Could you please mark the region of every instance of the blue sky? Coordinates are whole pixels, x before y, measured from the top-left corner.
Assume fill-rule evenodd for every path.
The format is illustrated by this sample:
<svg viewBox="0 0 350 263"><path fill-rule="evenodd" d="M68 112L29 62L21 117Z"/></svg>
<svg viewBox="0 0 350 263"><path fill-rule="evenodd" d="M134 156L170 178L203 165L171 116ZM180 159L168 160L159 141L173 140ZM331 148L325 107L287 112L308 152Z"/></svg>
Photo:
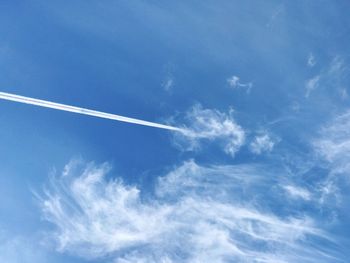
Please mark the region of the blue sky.
<svg viewBox="0 0 350 263"><path fill-rule="evenodd" d="M8 263L45 262L113 262L346 262L349 257L350 217L348 206L350 199L350 142L349 37L349 1L77 1L67 4L60 1L14 1L0 2L0 86L2 91L178 126L187 130L184 134L24 105L0 100L0 260Z"/></svg>

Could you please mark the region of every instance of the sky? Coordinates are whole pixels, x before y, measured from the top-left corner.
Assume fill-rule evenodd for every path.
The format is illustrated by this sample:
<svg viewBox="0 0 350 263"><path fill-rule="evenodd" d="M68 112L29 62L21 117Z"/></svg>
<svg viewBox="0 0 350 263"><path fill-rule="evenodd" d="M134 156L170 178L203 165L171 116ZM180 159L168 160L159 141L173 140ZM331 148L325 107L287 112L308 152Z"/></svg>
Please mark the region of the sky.
<svg viewBox="0 0 350 263"><path fill-rule="evenodd" d="M348 14L350 2L346 0L235 1L141 1L83 1L3 0L0 5L0 91L156 122L181 128L183 132L165 130L48 109L0 100L0 261L10 263L53 262L81 263L216 262L348 262L350 241L350 96L350 18Z"/></svg>

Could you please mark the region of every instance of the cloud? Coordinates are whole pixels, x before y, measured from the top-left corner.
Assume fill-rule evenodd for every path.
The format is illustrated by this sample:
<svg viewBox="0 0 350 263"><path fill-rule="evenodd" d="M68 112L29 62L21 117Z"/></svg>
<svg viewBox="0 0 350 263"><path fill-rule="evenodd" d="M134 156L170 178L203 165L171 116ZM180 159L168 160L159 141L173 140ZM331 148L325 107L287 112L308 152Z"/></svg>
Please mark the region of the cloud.
<svg viewBox="0 0 350 263"><path fill-rule="evenodd" d="M322 204L330 204L338 210L344 208L341 202L349 196L347 187L349 183L350 173L350 110L347 111L335 117L320 129L318 138L314 139L312 142L313 149L318 159L319 166L326 170L327 174L322 182L319 183L318 190L320 194L319 201Z"/></svg>
<svg viewBox="0 0 350 263"><path fill-rule="evenodd" d="M322 91L327 91L324 89L330 88L335 91L339 98L346 99L347 97L347 91L344 85L345 85L348 74L348 69L346 66L344 58L339 56L335 56L332 60L327 67L322 70L316 75L305 82L305 91L306 89L305 97L309 97L312 92L317 89L321 88ZM313 60L309 56L310 64Z"/></svg>
<svg viewBox="0 0 350 263"><path fill-rule="evenodd" d="M250 149L253 153L258 154L260 154L264 152L271 152L273 149L275 145L276 141L273 139L271 137L268 133L265 132L261 134L256 136L250 144Z"/></svg>
<svg viewBox="0 0 350 263"><path fill-rule="evenodd" d="M348 98L348 94L346 86L347 86L348 81L346 81L349 74L349 70L343 58L339 56L335 56L331 62L327 73L326 73L328 78L330 79L330 86L334 87L340 97L340 98L344 100Z"/></svg>
<svg viewBox="0 0 350 263"><path fill-rule="evenodd" d="M316 64L316 60L313 54L311 53L310 53L307 60L307 65L310 67L314 67Z"/></svg>
<svg viewBox="0 0 350 263"><path fill-rule="evenodd" d="M233 112L231 109L227 114L214 109L204 109L199 103L190 109L184 116L183 120L175 122L183 122L182 133L175 133L175 142L181 149L189 151L197 150L201 148L202 143L215 142L219 143L226 153L234 156L236 153L245 142L245 133L242 127L236 123L233 117Z"/></svg>
<svg viewBox="0 0 350 263"><path fill-rule="evenodd" d="M309 97L310 93L314 90L319 86L320 76L321 75L318 75L306 81L305 87L306 91L305 97Z"/></svg>
<svg viewBox="0 0 350 263"><path fill-rule="evenodd" d="M248 94L253 86L252 82L244 83L240 82L240 78L237 76L234 75L227 79L227 84L228 82L229 86L236 89L237 88L245 88Z"/></svg>
<svg viewBox="0 0 350 263"><path fill-rule="evenodd" d="M299 198L303 199L307 201L311 200L312 194L306 189L292 185L284 185L283 188L289 196L290 195L293 199L297 199Z"/></svg>
<svg viewBox="0 0 350 263"><path fill-rule="evenodd" d="M40 263L44 263L49 261L47 255L41 247L42 246L29 238L18 236L9 235L9 234L0 233L0 258L1 262L12 263L31 263L35 262Z"/></svg>
<svg viewBox="0 0 350 263"><path fill-rule="evenodd" d="M313 145L315 150L318 155L327 161L332 168L333 173L340 174L350 174L350 111L348 111L340 115L335 118L321 129L319 138L313 141Z"/></svg>
<svg viewBox="0 0 350 263"><path fill-rule="evenodd" d="M239 84L239 77L237 76L233 76L229 78L228 77L227 81L230 86L234 88L236 88Z"/></svg>
<svg viewBox="0 0 350 263"><path fill-rule="evenodd" d="M329 67L328 72L329 75L336 75L336 77L340 77L345 71L347 71L344 60L339 56L335 56L332 60Z"/></svg>
<svg viewBox="0 0 350 263"><path fill-rule="evenodd" d="M284 4L279 5L273 12L273 13L270 18L267 24L266 23L266 27L272 27L275 23L276 19L286 10L283 9L285 9L283 5Z"/></svg>
<svg viewBox="0 0 350 263"><path fill-rule="evenodd" d="M161 84L162 87L165 91L170 93L172 90L175 84L175 80L174 75L176 67L175 66L173 63L169 62L170 63L166 63L163 68L163 72L164 78Z"/></svg>
<svg viewBox="0 0 350 263"><path fill-rule="evenodd" d="M341 98L345 100L346 99L349 97L348 93L346 88L341 88L339 91Z"/></svg>
<svg viewBox="0 0 350 263"><path fill-rule="evenodd" d="M89 259L102 258L106 261L119 263L134 262L286 262L328 262L334 259L320 248L313 245L313 240L322 239L326 244L328 239L325 233L317 228L316 222L310 217L306 215L293 216L289 215L280 216L265 208L263 196L253 202L252 190L260 189L263 195L269 195L274 191L267 191L271 184L270 180L274 176L268 176L262 167L242 165L230 166L201 166L192 161L187 161L164 176L159 178L154 187L154 194L144 195L140 187L125 184L121 179L107 179L106 175L111 168L107 165L81 164L80 169L67 169L64 176L52 179L40 201L44 218L55 226L55 231L51 233L60 251L67 252Z"/></svg>
<svg viewBox="0 0 350 263"><path fill-rule="evenodd" d="M168 92L172 89L174 85L174 81L173 77L169 76L163 81L162 85L163 89Z"/></svg>

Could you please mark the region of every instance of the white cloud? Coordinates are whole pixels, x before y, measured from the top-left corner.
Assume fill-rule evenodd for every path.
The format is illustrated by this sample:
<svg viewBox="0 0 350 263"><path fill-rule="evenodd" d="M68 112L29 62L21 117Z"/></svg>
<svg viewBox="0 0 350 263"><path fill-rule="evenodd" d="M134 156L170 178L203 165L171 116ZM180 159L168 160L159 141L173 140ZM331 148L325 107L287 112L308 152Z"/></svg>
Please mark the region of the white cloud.
<svg viewBox="0 0 350 263"><path fill-rule="evenodd" d="M310 93L316 89L318 87L320 79L320 75L318 75L306 81L305 87L306 91L305 97L309 97Z"/></svg>
<svg viewBox="0 0 350 263"><path fill-rule="evenodd" d="M229 113L224 113L217 110L203 109L201 105L197 104L188 111L182 121L184 123L183 132L175 134L175 143L183 149L186 150L196 150L200 149L202 143L206 143L212 141L218 142L226 153L234 156L239 149L245 142L245 133L242 127L236 123L233 117L233 113L232 109Z"/></svg>
<svg viewBox="0 0 350 263"><path fill-rule="evenodd" d="M176 70L176 67L174 63L168 62L163 67L163 73L164 77L162 82L161 85L164 90L169 93L173 90L175 83L175 79L174 74Z"/></svg>
<svg viewBox="0 0 350 263"><path fill-rule="evenodd" d="M317 153L329 163L333 168L333 173L343 173L350 174L350 111L347 112L337 117L327 125L322 128L320 136L313 144Z"/></svg>
<svg viewBox="0 0 350 263"><path fill-rule="evenodd" d="M240 82L240 78L237 76L234 75L227 79L227 83L228 83L230 87L235 88L245 88L247 92L248 94L253 86L252 82L244 83Z"/></svg>
<svg viewBox="0 0 350 263"><path fill-rule="evenodd" d="M330 65L328 72L329 75L335 75L335 77L340 77L341 74L345 72L346 68L344 64L345 64L343 59L339 56L335 56L331 62Z"/></svg>
<svg viewBox="0 0 350 263"><path fill-rule="evenodd" d="M340 95L343 100L347 99L349 96L346 88L341 88L339 91Z"/></svg>
<svg viewBox="0 0 350 263"><path fill-rule="evenodd" d="M331 175L320 183L319 183L317 187L318 201L321 206L323 210L326 209L330 210L331 214L329 215L332 217L337 217L342 200L342 194L339 187L339 184L336 179L333 175Z"/></svg>
<svg viewBox="0 0 350 263"><path fill-rule="evenodd" d="M29 238L0 233L0 261L5 263L34 263L32 262L42 263L49 262L48 258L41 245L37 243Z"/></svg>
<svg viewBox="0 0 350 263"><path fill-rule="evenodd" d="M339 56L335 56L330 63L327 68L321 70L319 74L318 74L312 78L308 79L305 83L305 91L306 89L305 97L309 97L311 93L315 90L319 88L325 89L326 88L330 88L335 91L336 91L337 95L343 99L347 98L347 92L344 86L345 80L348 73L348 69L345 64L344 59ZM309 60L312 61L311 57L309 57Z"/></svg>
<svg viewBox="0 0 350 263"><path fill-rule="evenodd" d="M275 23L276 19L284 12L284 5L282 4L278 6L273 12L273 13L270 18L267 24L266 23L266 27L272 27Z"/></svg>
<svg viewBox="0 0 350 263"><path fill-rule="evenodd" d="M292 111L296 112L296 113L300 112L301 107L300 103L299 103L296 101L294 101L291 105L290 107Z"/></svg>
<svg viewBox="0 0 350 263"><path fill-rule="evenodd" d="M270 186L263 181L270 180L273 176L265 176L262 167L246 166L221 166L203 167L190 160L159 179L154 190L154 195L143 196L139 188L126 185L119 179L106 179L106 174L109 169L108 165L97 166L90 164L77 174L67 174L57 179L52 179L51 186L40 201L44 218L57 227L53 235L60 250L72 253L90 259L100 258L118 263L135 262L244 262L329 262L328 256L310 243L315 238L327 239L324 233L317 228L315 223L310 217L304 216L295 217L286 215L281 217L264 210L261 197L260 204L253 205L251 189L244 199L242 193L248 188L257 189ZM267 194L271 193L265 189L259 193ZM78 169L68 169L76 172Z"/></svg>
<svg viewBox="0 0 350 263"><path fill-rule="evenodd" d="M326 125L323 126L320 131L319 137L312 142L314 150L319 159L320 166L328 170L328 176L317 186L320 196L318 201L322 204L331 204L338 209L342 209L341 204L344 197L348 195L347 190L343 190L343 186L349 182L350 174L350 110L336 117Z"/></svg>
<svg viewBox="0 0 350 263"><path fill-rule="evenodd" d="M310 67L314 67L316 64L316 60L313 54L311 53L310 53L307 60L307 65Z"/></svg>
<svg viewBox="0 0 350 263"><path fill-rule="evenodd" d="M228 84L232 87L235 88L239 85L239 77L234 75L233 76L227 79Z"/></svg>
<svg viewBox="0 0 350 263"><path fill-rule="evenodd" d="M307 189L292 185L286 185L282 186L284 190L285 190L288 195L295 199L301 198L307 201L311 200L312 196L312 195Z"/></svg>
<svg viewBox="0 0 350 263"><path fill-rule="evenodd" d="M271 152L276 142L269 134L265 132L266 133L261 134L256 136L252 142L250 144L250 149L253 153L258 154L260 154L264 152Z"/></svg>
<svg viewBox="0 0 350 263"><path fill-rule="evenodd" d="M347 90L345 86L347 86L347 81L345 81L346 78L349 74L349 70L345 63L344 59L339 56L335 56L337 57L334 57L330 64L327 74L328 77L331 81L332 86L336 89L340 97L340 98L344 100L348 98L348 94Z"/></svg>
<svg viewBox="0 0 350 263"><path fill-rule="evenodd" d="M169 77L166 78L162 84L163 89L168 92L173 88L174 84L174 80L173 78L169 76Z"/></svg>

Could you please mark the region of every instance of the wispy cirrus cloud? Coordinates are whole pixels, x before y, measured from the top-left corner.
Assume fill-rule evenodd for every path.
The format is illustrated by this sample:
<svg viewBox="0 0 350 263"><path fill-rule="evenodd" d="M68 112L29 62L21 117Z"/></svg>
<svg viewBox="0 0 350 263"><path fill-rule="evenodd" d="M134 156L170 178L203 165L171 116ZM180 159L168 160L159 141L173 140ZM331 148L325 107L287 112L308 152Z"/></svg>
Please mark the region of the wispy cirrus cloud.
<svg viewBox="0 0 350 263"><path fill-rule="evenodd" d="M162 86L164 90L168 92L173 88L174 84L174 78L171 76L167 76L167 78L162 82Z"/></svg>
<svg viewBox="0 0 350 263"><path fill-rule="evenodd" d="M246 89L246 91L248 94L251 90L253 86L253 83L251 82L244 83L240 81L240 77L234 75L227 79L227 83L228 83L230 87L235 89L238 88L242 88Z"/></svg>
<svg viewBox="0 0 350 263"><path fill-rule="evenodd" d="M162 81L161 85L164 90L169 93L173 90L175 83L175 79L174 74L175 70L175 66L174 64L169 62L165 65L163 70L164 72L164 77Z"/></svg>
<svg viewBox="0 0 350 263"><path fill-rule="evenodd" d="M283 188L289 196L290 196L294 199L299 199L299 198L303 199L307 201L311 200L312 196L312 194L306 189L298 186L292 185L284 185Z"/></svg>
<svg viewBox="0 0 350 263"><path fill-rule="evenodd" d="M175 122L182 122L182 132L174 134L175 138L175 143L182 149L192 151L201 148L203 143L214 142L219 144L227 154L234 156L236 153L245 142L245 130L238 124L237 124L233 116L233 109L226 113L213 109L204 109L200 104L196 104L190 109L180 121Z"/></svg>
<svg viewBox="0 0 350 263"><path fill-rule="evenodd" d="M53 224L56 230L52 235L60 251L64 251L90 259L103 258L107 260L120 263L133 262L328 262L335 259L321 248L313 246L312 240L320 239L329 242L326 234L317 227L317 223L309 216L277 215L261 203L256 203L252 195L244 194L245 190L266 189L259 193L272 194L267 190L271 186L270 176L266 176L263 167L247 166L201 166L189 160L159 179L154 187L154 195L144 195L138 186L127 185L120 179L107 179L106 175L110 168L107 164L98 166L91 164L86 166L83 162L81 169L66 169L65 176L51 179L51 185L45 192L40 201L44 218Z"/></svg>
<svg viewBox="0 0 350 263"><path fill-rule="evenodd" d="M318 88L320 80L320 75L318 75L306 81L305 85L306 93L305 92L305 97L309 97L311 92Z"/></svg>
<svg viewBox="0 0 350 263"><path fill-rule="evenodd" d="M318 89L323 89L331 87L336 91L337 95L343 99L347 99L347 90L345 84L344 86L344 81L348 74L347 74L349 70L345 62L345 58L339 56L335 56L330 62L329 65L322 70L317 74L310 78L306 80L305 85L305 97L308 98L310 94ZM313 56L310 55L308 61L308 66L314 65Z"/></svg>
<svg viewBox="0 0 350 263"><path fill-rule="evenodd" d="M320 166L327 170L327 175L319 185L318 190L320 194L319 202L323 204L328 203L332 203L337 209L341 209L340 206L344 198L346 199L348 195L348 191L344 186L348 185L350 176L350 111L348 110L343 113L335 117L320 129L318 138L314 139L312 142L313 148L316 155L319 159Z"/></svg>
<svg viewBox="0 0 350 263"><path fill-rule="evenodd" d="M314 140L313 144L316 152L330 164L334 173L343 173L350 174L350 163L349 165L350 157L350 111L348 111L336 117L330 122L321 129L320 136L318 139Z"/></svg>

